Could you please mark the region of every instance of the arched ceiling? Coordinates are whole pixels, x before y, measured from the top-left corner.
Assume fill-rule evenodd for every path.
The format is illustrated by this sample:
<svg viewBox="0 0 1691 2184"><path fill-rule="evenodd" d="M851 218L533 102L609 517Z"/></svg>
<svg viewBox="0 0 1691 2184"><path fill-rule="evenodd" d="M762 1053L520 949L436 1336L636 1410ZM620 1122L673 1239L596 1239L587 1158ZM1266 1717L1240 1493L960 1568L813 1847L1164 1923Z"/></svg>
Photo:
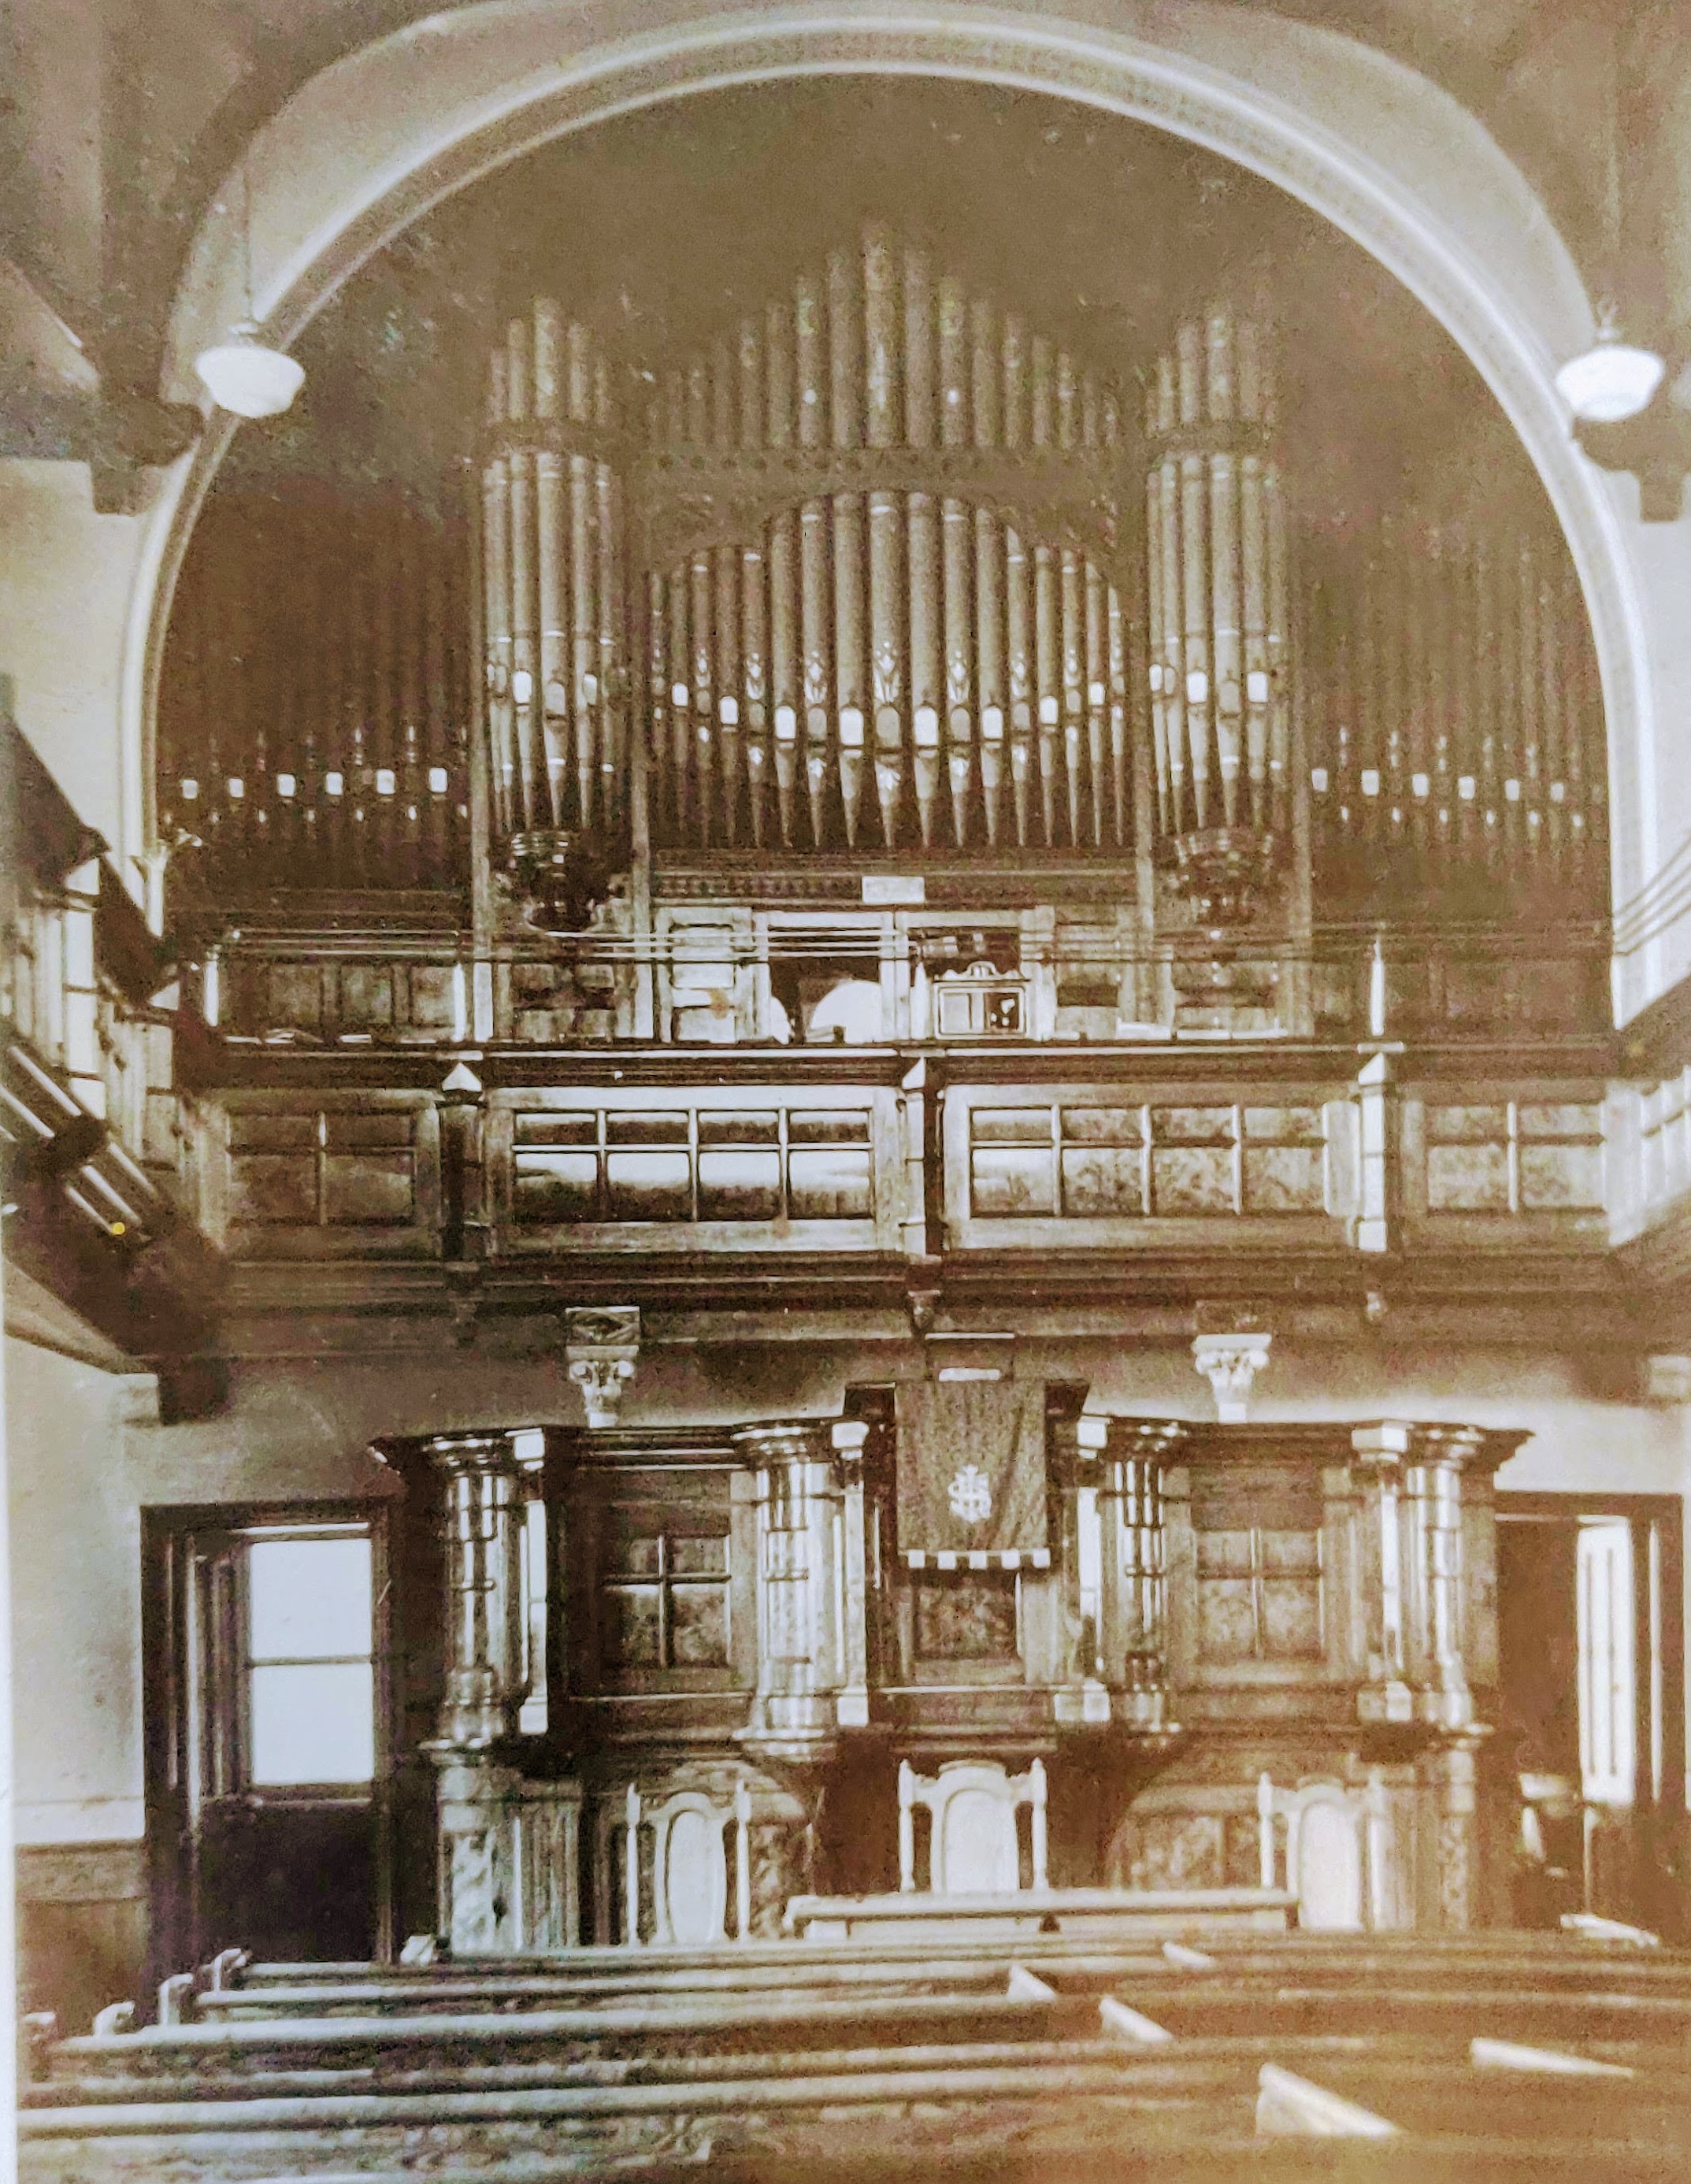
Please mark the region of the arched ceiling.
<svg viewBox="0 0 1691 2184"><path fill-rule="evenodd" d="M801 79L717 92L624 116L540 148L438 208L366 265L300 338L308 389L286 421L237 438L222 482L242 491L338 478L343 488L433 495L474 437L486 348L504 316L544 292L596 328L622 366L651 370L716 334L876 219L932 246L936 264L1008 300L1095 365L1130 386L1186 311L1262 265L1283 334L1283 410L1293 474L1313 513L1339 520L1413 497L1434 505L1477 471L1530 486L1530 468L1476 373L1431 317L1365 253L1277 189L1215 154L1120 116L982 84L861 76Z"/></svg>

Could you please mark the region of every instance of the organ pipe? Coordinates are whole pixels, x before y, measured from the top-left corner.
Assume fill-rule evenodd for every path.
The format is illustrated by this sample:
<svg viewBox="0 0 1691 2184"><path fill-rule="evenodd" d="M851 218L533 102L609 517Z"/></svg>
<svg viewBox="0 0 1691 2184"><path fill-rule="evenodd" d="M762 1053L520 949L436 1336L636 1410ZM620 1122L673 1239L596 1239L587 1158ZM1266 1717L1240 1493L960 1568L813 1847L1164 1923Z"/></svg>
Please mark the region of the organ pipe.
<svg viewBox="0 0 1691 2184"><path fill-rule="evenodd" d="M467 781L463 726L467 710L450 572L465 549L461 531L397 494L348 505L228 493L214 497L201 518L178 585L160 699L159 824L165 840L182 838L173 881L237 903L255 889L455 888L464 877Z"/></svg>
<svg viewBox="0 0 1691 2184"><path fill-rule="evenodd" d="M797 449L816 476L834 455L850 470L832 491L801 493L741 541L741 632L756 618L767 638L768 691L751 687L751 640L739 666L720 583L711 644L722 789L706 789L696 747L684 766L652 717L652 747L671 774L664 810L672 842L702 848L741 834L787 849L996 847L1009 833L1026 850L1119 853L1131 840L1126 689L1113 663L1125 621L1118 588L1092 552L1041 525L1037 493L1025 510L946 483L939 467L951 451L1026 460L1114 459L1120 431L1115 398L1072 355L882 230L870 229L858 251L838 250L758 320L743 321L733 351L717 343L677 376L685 392L654 410L659 445L686 446L710 417L720 443L738 415L734 457ZM934 484L876 480L875 453L931 457ZM659 574L656 595L668 600L691 579L672 568ZM767 705L772 736L764 758L751 712ZM745 724L738 759L726 703ZM693 697L704 679L695 628Z"/></svg>
<svg viewBox="0 0 1691 2184"><path fill-rule="evenodd" d="M1151 379L1144 414L1149 454L1146 496L1150 722L1157 824L1164 835L1245 825L1264 833L1283 834L1289 825L1290 705L1285 500L1274 442L1275 415L1262 327L1225 300L1183 321Z"/></svg>
<svg viewBox="0 0 1691 2184"><path fill-rule="evenodd" d="M1315 854L1331 901L1360 891L1390 905L1414 899L1431 916L1444 904L1462 917L1495 922L1515 902L1541 915L1592 916L1604 893L1604 714L1589 632L1565 546L1548 512L1475 520L1383 519L1366 531L1311 534L1312 595L1309 760Z"/></svg>
<svg viewBox="0 0 1691 2184"><path fill-rule="evenodd" d="M503 840L527 828L595 830L615 836L628 822L628 763L617 707L627 642L622 482L598 446L616 427L609 370L590 332L545 298L511 321L490 363L483 487L483 612L494 827ZM706 382L695 378L666 389L669 408L695 432ZM675 648L672 630L667 662L678 677L688 674L686 650ZM678 710L672 689L661 710L672 727Z"/></svg>

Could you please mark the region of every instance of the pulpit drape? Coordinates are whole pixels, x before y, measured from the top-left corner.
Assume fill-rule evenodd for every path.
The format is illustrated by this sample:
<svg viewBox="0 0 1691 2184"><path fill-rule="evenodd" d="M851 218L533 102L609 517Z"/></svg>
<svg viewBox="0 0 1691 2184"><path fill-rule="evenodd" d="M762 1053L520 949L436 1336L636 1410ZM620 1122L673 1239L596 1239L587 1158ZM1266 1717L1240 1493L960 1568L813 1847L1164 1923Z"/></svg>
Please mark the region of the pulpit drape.
<svg viewBox="0 0 1691 2184"><path fill-rule="evenodd" d="M1050 1560L1046 1490L1045 1390L1042 1384L1006 1382L936 1382L901 1386L896 1390L898 1543L905 1562L916 1568L1047 1567Z"/></svg>

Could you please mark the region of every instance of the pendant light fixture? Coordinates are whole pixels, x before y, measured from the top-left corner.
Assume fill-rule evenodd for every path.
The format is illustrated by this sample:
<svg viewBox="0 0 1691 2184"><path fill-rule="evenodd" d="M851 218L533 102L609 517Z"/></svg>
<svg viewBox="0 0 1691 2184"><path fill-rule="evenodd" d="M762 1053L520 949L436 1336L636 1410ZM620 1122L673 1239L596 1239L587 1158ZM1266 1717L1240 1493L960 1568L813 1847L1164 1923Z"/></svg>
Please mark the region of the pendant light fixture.
<svg viewBox="0 0 1691 2184"><path fill-rule="evenodd" d="M241 240L245 314L224 341L200 352L194 363L198 376L218 407L243 419L259 419L278 415L288 410L304 382L304 370L293 357L264 343L254 315L250 231L250 187L248 159L244 153L240 166Z"/></svg>
<svg viewBox="0 0 1691 2184"><path fill-rule="evenodd" d="M1599 303L1597 338L1590 348L1565 363L1555 374L1555 386L1577 421L1595 424L1617 424L1640 414L1651 402L1665 375L1665 362L1655 351L1628 342L1622 332L1618 306L1610 296ZM1622 210L1621 173L1622 41L1626 9L1610 0L1606 159L1604 207L1605 281L1617 287L1621 278Z"/></svg>

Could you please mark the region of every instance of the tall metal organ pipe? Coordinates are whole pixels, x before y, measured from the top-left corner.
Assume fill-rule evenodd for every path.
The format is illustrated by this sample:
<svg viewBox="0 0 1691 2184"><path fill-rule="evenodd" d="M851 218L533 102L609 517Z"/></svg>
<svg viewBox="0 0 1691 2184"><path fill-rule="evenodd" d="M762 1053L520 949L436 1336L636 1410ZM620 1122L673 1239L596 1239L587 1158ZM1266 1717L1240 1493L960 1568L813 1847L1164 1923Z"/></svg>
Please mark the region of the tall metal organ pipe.
<svg viewBox="0 0 1691 2184"><path fill-rule="evenodd" d="M1289 822L1291 746L1286 510L1266 332L1258 320L1226 300L1183 322L1152 376L1144 412L1148 462L1146 501L1150 705L1156 817L1162 835L1240 825L1283 837Z"/></svg>
<svg viewBox="0 0 1691 2184"><path fill-rule="evenodd" d="M707 419L732 420L735 454L791 454L808 486L734 543L735 581L717 582L704 635L691 565L650 575L651 630L667 632L666 666L652 653L649 745L664 838L672 846L766 845L791 850L1010 847L1119 855L1132 841L1126 696L1115 660L1126 618L1113 573L1073 537L1037 535L1038 491L1028 512L975 487L970 461L1003 454L1005 477L1070 460L1097 480L1120 459L1116 397L1074 358L874 228L726 343L707 349L677 379L695 394L654 405L650 426L661 450L712 448ZM685 681L694 694L709 676L721 760L665 727ZM684 621L692 631L691 678L674 668ZM910 482L911 457L923 457L934 482Z"/></svg>
<svg viewBox="0 0 1691 2184"><path fill-rule="evenodd" d="M539 298L527 314L511 318L488 363L482 469L482 570L488 730L494 826L502 840L526 829L589 829L613 838L628 824L629 739L623 714L628 634L623 572L626 554L622 483L605 451L617 426L611 372L589 329L566 318L555 301Z"/></svg>
<svg viewBox="0 0 1691 2184"><path fill-rule="evenodd" d="M1308 534L1310 644L1305 657L1311 817L1320 892L1334 916L1370 900L1490 922L1516 913L1586 919L1602 915L1607 874L1604 714L1589 627L1566 546L1549 510L1512 508L1487 520L1402 516Z"/></svg>

